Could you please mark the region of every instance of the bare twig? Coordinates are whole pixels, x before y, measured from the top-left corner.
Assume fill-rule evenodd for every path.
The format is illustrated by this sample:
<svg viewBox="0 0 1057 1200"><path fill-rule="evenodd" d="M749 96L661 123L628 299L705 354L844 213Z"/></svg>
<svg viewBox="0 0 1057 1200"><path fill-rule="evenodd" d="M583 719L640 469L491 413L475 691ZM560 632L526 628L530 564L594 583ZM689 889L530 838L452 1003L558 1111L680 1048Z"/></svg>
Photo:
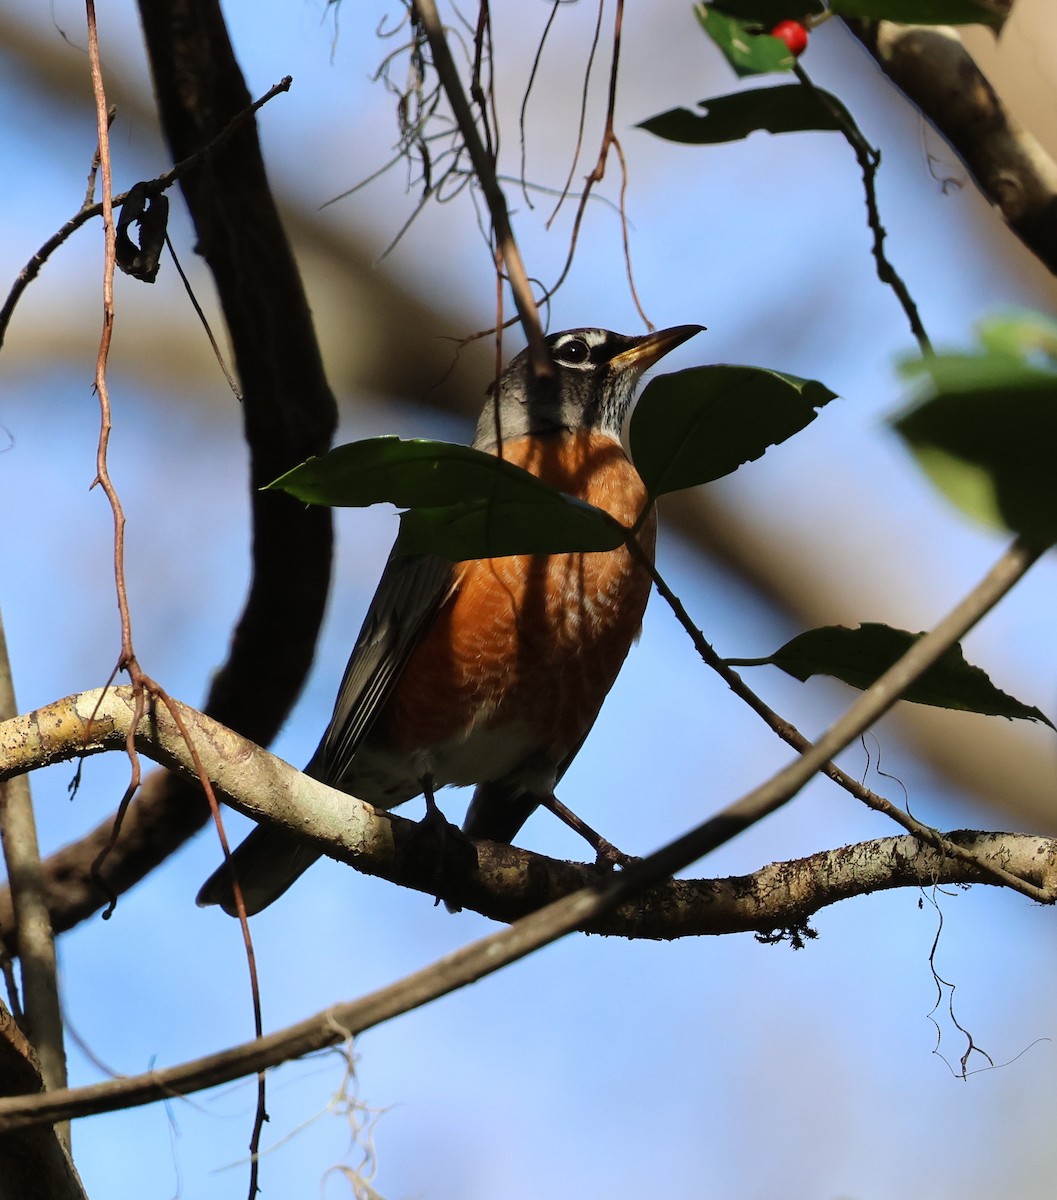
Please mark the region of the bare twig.
<svg viewBox="0 0 1057 1200"><path fill-rule="evenodd" d="M139 712L143 709L142 674L135 657L126 582L124 550L125 517L118 493L109 474L108 449L112 423L107 377L107 365L115 315L113 286L116 263L116 236L113 215L111 159L109 149L109 117L101 66L94 0L86 0L89 62L96 111L102 194L102 210L104 237L103 282L103 322L95 370L95 387L100 409L100 426L96 452L96 476L93 484L101 487L111 508L113 523L113 548L112 563L120 623L121 647L114 673L128 670ZM112 840L117 838L125 809L139 786L140 766L131 731L127 745L131 776L114 821ZM104 887L99 871L107 847L93 866L93 876ZM110 909L116 899L112 895Z"/></svg>
<svg viewBox="0 0 1057 1200"><path fill-rule="evenodd" d="M771 709L717 653L693 622L682 603L647 556L637 553L633 547L632 551L650 571L658 592L670 607L679 623L688 634L703 662L718 674L736 696L744 702L785 742L800 753L808 751L812 744L793 724ZM972 861L971 854L959 846L947 843L936 829L919 821L903 809L867 787L831 761L822 765L820 771L854 797L872 809L892 819L917 838L936 849L967 862ZM1034 899L1043 899L1030 884L1002 868L1000 864L991 864L985 869L994 876L995 882L1011 887Z"/></svg>
<svg viewBox="0 0 1057 1200"><path fill-rule="evenodd" d="M179 732L192 761L197 781L202 787L208 802L224 860L230 867L231 853L217 798L197 747L184 720L179 707L167 694L156 688L154 694L163 702ZM263 1019L261 997L255 950L250 930L241 883L231 869L231 886L237 918L239 922L247 968L255 1035L259 1039L263 1034ZM266 1102L266 1080L263 1072L258 1072L255 1114L249 1142L250 1162L248 1193L249 1200L255 1200L258 1190L260 1141L264 1123L267 1119Z"/></svg>
<svg viewBox="0 0 1057 1200"><path fill-rule="evenodd" d="M226 859L229 855L220 809L196 749L169 698L143 672L135 655L127 591L124 548L125 516L118 494L109 474L107 452L112 423L107 378L107 364L115 316L113 283L116 264L116 233L114 228L108 110L102 73L94 0L86 0L89 61L97 116L105 246L103 280L103 325L96 367L95 384L100 406L101 420L96 462L96 480L106 495L113 513L114 531L113 567L121 630L121 650L116 669L129 672L136 710L125 741L131 768L131 779L115 816L112 840L94 864L93 873L104 887L100 871L103 859L118 837L125 810L139 786L141 771L134 733L146 706L146 696L157 697L168 705L183 737L205 791ZM248 966L255 1033L260 1037L263 1025L255 956L240 887L236 884L234 892ZM249 1200L253 1200L258 1191L259 1141L266 1115L264 1076L258 1076L257 1108L250 1144ZM113 910L114 896L107 914Z"/></svg>
<svg viewBox="0 0 1057 1200"><path fill-rule="evenodd" d="M795 762L769 782L735 803L714 818L714 829L703 826L672 846L673 858L681 861L687 850L705 846L701 854L728 839L786 803L803 784L802 771L809 768L812 773L823 769L828 761L854 738L858 736L899 699L909 686L987 613L1032 566L1041 553L1017 539L985 577L939 624L913 644L903 657L870 686L835 724ZM1053 896L1049 889L1042 891L1026 881L1016 885L1004 879L1024 894L1042 902L1052 902Z"/></svg>
<svg viewBox="0 0 1057 1200"><path fill-rule="evenodd" d="M528 190L526 173L527 169L526 121L527 109L548 37L559 11L561 0L552 0L551 9L536 49L520 107L518 124L520 152L520 182L524 198L530 210L534 207ZM580 129L582 133L586 102L587 90L585 86L580 115ZM570 178L576 160L574 155L573 165L570 169Z"/></svg>
<svg viewBox="0 0 1057 1200"><path fill-rule="evenodd" d="M81 209L41 246L22 269L11 288L0 310L0 348L3 343L13 312L26 288L33 281L48 258L78 229L89 221L103 214L105 201L91 203L91 197L94 192L94 170L92 171L85 202ZM205 146L185 158L170 170L147 184L147 195L155 195L165 191L184 175L222 147L245 121L274 96L289 90L293 78L287 76L251 105L235 116L221 132ZM112 208L123 206L130 193L124 192L112 197Z"/></svg>
<svg viewBox="0 0 1057 1200"><path fill-rule="evenodd" d="M527 340L534 371L538 376L549 376L553 369L528 276L511 225L505 197L496 177L495 163L483 144L449 47L434 0L414 0L414 12L429 42L436 71L447 96L487 205L495 233L496 245L502 257L514 300Z"/></svg>
<svg viewBox="0 0 1057 1200"><path fill-rule="evenodd" d="M621 171L621 185L617 207L620 217L626 274L632 299L640 316L649 329L654 328L642 306L634 283L628 234L628 225L625 205L628 179L626 163L622 147L616 135L614 122L622 35L623 0L617 0L614 19L613 48L608 85L606 114L599 153L594 166L586 178L573 221L569 247L564 264L556 280L544 292L542 300L549 301L561 287L571 270L587 205L591 198L594 186L604 178L606 164L611 148L617 155ZM566 196L567 184L548 223L552 222ZM602 16L602 5L599 6L599 23ZM576 154L579 154L580 141L578 137ZM599 34L596 26L595 40ZM591 54L593 60L594 43Z"/></svg>
<svg viewBox="0 0 1057 1200"><path fill-rule="evenodd" d="M216 361L234 397L241 403L243 398L237 382L226 364L223 353L209 323L208 319L199 302L189 279L184 271L168 233L165 234L165 242L186 294L202 326Z"/></svg>
<svg viewBox="0 0 1057 1200"><path fill-rule="evenodd" d="M922 353L930 352L931 345L915 303L905 283L888 258L884 248L886 231L881 222L876 193L876 176L881 160L880 151L869 144L859 128L840 104L834 103L829 94L815 86L798 61L792 68L802 86L808 89L831 115L854 152L862 173L869 228L873 237L872 251L879 280L891 288L902 308Z"/></svg>
<svg viewBox="0 0 1057 1200"><path fill-rule="evenodd" d="M98 144L91 163L86 183L85 197L82 204L82 211L93 205L97 178L100 162ZM108 128L112 125L116 115L116 106L111 106L107 113Z"/></svg>
<svg viewBox="0 0 1057 1200"><path fill-rule="evenodd" d="M605 0L598 0L595 23L582 80L582 99L579 107L576 138L566 180L558 195L555 206L546 224L549 230L571 189L575 172L582 151L591 78L596 54L600 43L602 23L605 9ZM556 0L552 17L558 12L560 0ZM523 156L522 169L522 178L526 174ZM542 38L539 52L542 53L543 43ZM524 124L524 106L521 119ZM526 91L525 104L528 100L528 91Z"/></svg>

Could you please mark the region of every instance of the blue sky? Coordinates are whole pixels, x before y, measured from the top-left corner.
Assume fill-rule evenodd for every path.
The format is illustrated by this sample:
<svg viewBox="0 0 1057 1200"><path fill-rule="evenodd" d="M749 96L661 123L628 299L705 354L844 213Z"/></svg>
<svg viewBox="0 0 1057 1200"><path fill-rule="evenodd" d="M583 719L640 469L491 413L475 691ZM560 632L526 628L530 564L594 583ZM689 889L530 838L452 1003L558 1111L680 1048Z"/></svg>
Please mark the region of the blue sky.
<svg viewBox="0 0 1057 1200"><path fill-rule="evenodd" d="M1051 916L1020 897L979 889L944 892L937 969L956 984L956 1014L1002 1067L958 1082L933 1050L935 897L907 891L857 900L819 914L819 938L799 953L741 936L660 946L578 936L357 1041L355 1079L333 1052L272 1073L263 1181L266 1196L349 1195L335 1164L357 1165L347 1114L331 1099L343 1086L372 1113L378 1190L390 1200L669 1195L801 1200L1049 1195L1054 1167ZM719 486L721 496L816 571L832 575L835 618L928 626L983 574L1001 550L1002 538L967 526L931 493L881 422L903 399L894 364L914 346L895 300L874 279L856 162L839 138L805 134L703 150L664 144L631 126L658 111L735 89L684 5L628 11L618 129L628 156L635 282L653 322L707 324L670 362L741 361L820 379L842 396L801 437ZM155 290L121 279L110 381L116 416L110 463L129 515L129 565L137 649L146 669L183 701L198 702L224 650L247 580L245 468L236 405L196 344L194 321L167 265ZM11 519L0 547L0 596L23 709L105 682L119 647L105 502L91 491L97 414L91 388L99 315L100 237L93 227L65 247L29 291L0 359L0 496ZM218 852L207 832L122 900L112 921L92 920L61 941L64 1001L75 1034L114 1072L131 1073L193 1057L250 1036L250 1004L237 925L192 903ZM788 753L695 662L683 633L654 597L641 639L563 789L563 798L626 850L644 853L708 815L787 761ZM937 344L966 345L979 318L1008 305L1053 308L1049 284L966 184L944 191L929 170L929 152L956 178L962 170L914 114L888 97L869 60L835 28L814 37L805 65L843 98L884 153L879 196L891 251ZM296 85L259 118L271 176L279 191L309 213L383 162L395 137L391 97L368 79L388 47L373 37L380 6L342 6L339 37L323 3L229 5L235 45L254 95L290 72ZM253 924L269 1030L393 980L495 927L325 862ZM75 1154L90 1197L216 1200L243 1192L254 1089L247 1082L184 1101L82 1121L74 1129ZM95 120L29 91L33 76L15 65L0 75L8 110L26 115L0 129L0 158L7 164L0 274L6 280L81 201ZM396 525L392 512L340 513L336 583L315 671L274 750L296 764L312 753ZM466 196L425 214L380 269L487 326L494 301L490 262ZM793 620L662 532L660 567L723 654L763 654L797 631ZM1045 563L971 641L972 656L1027 702L1054 712L1053 563ZM828 784L814 783L790 806L700 865L700 874L727 874L894 830ZM601 204L591 211L574 272L553 305L551 329L586 324L640 330L624 281L618 224ZM583 6L569 6L529 114L528 160L541 181L561 183L575 126ZM917 760L892 722L878 730L889 794L938 826L1009 825ZM69 765L33 778L46 850L73 839L114 808L128 770L119 755L88 762L80 794L68 798ZM412 209L399 170L325 212L325 220L360 230L379 254ZM352 392L341 395L343 440L386 431L469 439L468 426ZM779 711L813 734L842 710L850 692L760 673L750 680ZM119 119L114 141L118 187L167 167L148 128ZM106 62L145 81L135 13L124 3L99 14ZM551 235L510 188L529 272L550 279L565 255L562 221ZM357 314L328 310L326 273L315 267L311 297L332 366L362 333ZM78 4L14 7L76 60L84 38ZM559 826L538 815L521 835L525 846L570 858L582 851ZM505 53L534 44L549 7L529 4L499 33ZM211 293L179 214L182 254L207 302ZM964 1048L940 1009L941 1054L955 1062ZM504 81L500 114L516 116L523 75ZM75 1045L70 1073L81 1084L102 1073ZM841 761L860 774L867 755L853 746ZM444 809L458 820L466 797L445 793ZM517 133L503 140L516 171Z"/></svg>

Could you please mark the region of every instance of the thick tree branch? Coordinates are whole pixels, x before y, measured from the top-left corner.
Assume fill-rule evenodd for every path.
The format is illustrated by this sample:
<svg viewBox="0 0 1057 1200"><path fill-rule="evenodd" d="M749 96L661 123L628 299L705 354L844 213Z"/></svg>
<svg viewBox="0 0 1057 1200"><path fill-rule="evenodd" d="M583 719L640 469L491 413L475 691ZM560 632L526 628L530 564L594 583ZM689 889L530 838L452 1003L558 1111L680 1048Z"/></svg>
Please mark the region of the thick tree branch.
<svg viewBox="0 0 1057 1200"><path fill-rule="evenodd" d="M253 529L253 576L246 604L234 634L228 660L214 677L205 711L260 745L273 739L298 695L311 663L329 582L331 551L330 511L302 506L285 495L257 490L292 466L329 445L337 409L325 378L306 296L268 185L254 122L248 121L234 132L224 149L180 180L198 235L198 248L213 270L243 390L245 431L249 447ZM219 136L250 102L218 5L211 0L152 0L141 9L160 107L174 162L186 159ZM103 866L113 892L123 893L205 824L209 812L199 788L181 777L158 774L150 777L124 819L121 834ZM44 861L44 887L55 930L66 930L99 909L107 900L92 880L89 869L110 840L112 819ZM0 935L13 952L19 939L7 888L0 892Z"/></svg>
<svg viewBox="0 0 1057 1200"><path fill-rule="evenodd" d="M848 21L848 25L878 62L882 70L935 127L959 155L982 192L1000 212L1013 232L1050 271L1057 273L1057 166L1032 134L1013 119L953 27L930 27L882 22Z"/></svg>
<svg viewBox="0 0 1057 1200"><path fill-rule="evenodd" d="M321 784L200 713L179 706L217 796L248 816L279 824L361 871L445 899L505 922L516 920L577 890L596 887L607 879L595 866L561 861L498 843L478 842L478 868L469 874L457 850L438 861L434 853L424 855L417 825ZM1028 882L1041 897L1057 879L1053 844L1047 840L1013 835L958 834L951 840L976 854L977 863L956 858L911 836L821 853L796 863L768 867L749 877L721 880L669 880L591 920L584 930L628 937L658 939L780 929L799 925L818 909L854 894L929 882L995 882L987 868L997 867ZM85 754L123 747L134 710L131 689L117 688L70 697L0 725L0 781L21 772ZM144 719L135 739L139 750L174 770L191 776L195 771L187 745L165 708L157 707Z"/></svg>

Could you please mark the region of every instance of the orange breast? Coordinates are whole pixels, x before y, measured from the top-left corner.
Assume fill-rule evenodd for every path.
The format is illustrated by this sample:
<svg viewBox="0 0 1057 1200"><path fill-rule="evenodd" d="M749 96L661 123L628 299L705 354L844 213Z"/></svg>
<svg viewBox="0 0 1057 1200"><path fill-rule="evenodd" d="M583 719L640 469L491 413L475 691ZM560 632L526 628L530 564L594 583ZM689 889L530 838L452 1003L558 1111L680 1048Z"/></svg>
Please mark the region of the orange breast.
<svg viewBox="0 0 1057 1200"><path fill-rule="evenodd" d="M590 727L637 634L650 589L650 577L623 546L612 552L514 556L461 563L453 594L413 653L372 733L371 740L401 753L473 740L473 734L516 725L525 740L546 748L547 757L556 765L573 753ZM504 456L562 490L603 508L625 525L634 523L646 503L645 488L620 446L606 436L579 433L546 439L525 439L504 445ZM651 512L638 537L652 558L655 542L655 515ZM437 762L437 782L476 782L480 779L444 779L443 762Z"/></svg>

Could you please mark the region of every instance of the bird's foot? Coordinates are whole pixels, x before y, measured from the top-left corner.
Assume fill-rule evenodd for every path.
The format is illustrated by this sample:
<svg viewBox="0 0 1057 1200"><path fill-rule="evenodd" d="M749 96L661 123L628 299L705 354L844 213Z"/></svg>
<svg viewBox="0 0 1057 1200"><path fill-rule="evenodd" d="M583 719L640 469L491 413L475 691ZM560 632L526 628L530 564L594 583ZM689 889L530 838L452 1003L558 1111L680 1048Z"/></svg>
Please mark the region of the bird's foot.
<svg viewBox="0 0 1057 1200"><path fill-rule="evenodd" d="M624 869L636 859L622 852L590 826L552 794L541 802L544 806L583 838L596 853L596 866L601 870L608 872L618 867Z"/></svg>
<svg viewBox="0 0 1057 1200"><path fill-rule="evenodd" d="M596 859L595 866L601 871L608 873L617 868L626 869L638 859L621 851L605 839L599 836L597 842L592 847L596 853Z"/></svg>
<svg viewBox="0 0 1057 1200"><path fill-rule="evenodd" d="M475 844L459 828L447 820L436 802L431 784L424 783L425 815L416 825L407 846L409 856L431 874L430 887L439 902L441 897L451 889L451 885L462 881L478 867L478 858Z"/></svg>

